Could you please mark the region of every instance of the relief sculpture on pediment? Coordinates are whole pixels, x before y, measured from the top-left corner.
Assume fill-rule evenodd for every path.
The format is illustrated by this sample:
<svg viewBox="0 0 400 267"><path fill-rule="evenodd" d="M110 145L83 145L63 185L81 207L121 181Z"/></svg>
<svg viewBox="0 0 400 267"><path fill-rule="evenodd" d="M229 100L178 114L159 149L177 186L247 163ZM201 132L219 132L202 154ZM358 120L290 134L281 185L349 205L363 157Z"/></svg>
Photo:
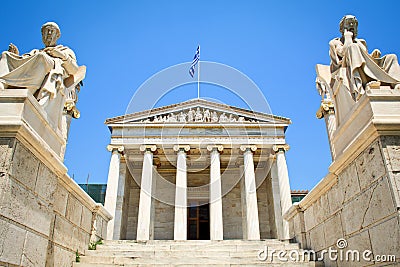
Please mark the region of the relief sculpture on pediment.
<svg viewBox="0 0 400 267"><path fill-rule="evenodd" d="M164 114L152 116L152 118L143 119L139 122L150 122L154 123L177 122L183 123L184 122L193 122L197 123L201 122L210 123L224 123L247 122L257 122L257 120L252 119L241 116L234 114L228 114L228 115L224 112L218 112L214 110L211 110L203 108L197 107L198 108L181 111L176 114L172 112L168 114Z"/></svg>

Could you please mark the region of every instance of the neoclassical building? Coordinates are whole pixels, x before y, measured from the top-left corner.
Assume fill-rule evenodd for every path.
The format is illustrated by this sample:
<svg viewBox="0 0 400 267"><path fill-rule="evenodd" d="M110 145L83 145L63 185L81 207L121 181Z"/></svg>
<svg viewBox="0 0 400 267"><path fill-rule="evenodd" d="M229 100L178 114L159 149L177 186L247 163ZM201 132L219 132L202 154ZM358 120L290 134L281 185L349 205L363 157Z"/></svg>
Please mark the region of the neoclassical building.
<svg viewBox="0 0 400 267"><path fill-rule="evenodd" d="M287 118L257 112L199 99L107 119L105 123L111 131L111 142L107 147L111 154L105 203L105 207L115 217L108 224L107 235L108 239L153 240L178 240L201 239L220 240L231 239L254 240L276 238L283 240L289 239L289 229L282 216L291 206L290 188L285 153L289 147L285 140L285 132L291 121Z"/></svg>

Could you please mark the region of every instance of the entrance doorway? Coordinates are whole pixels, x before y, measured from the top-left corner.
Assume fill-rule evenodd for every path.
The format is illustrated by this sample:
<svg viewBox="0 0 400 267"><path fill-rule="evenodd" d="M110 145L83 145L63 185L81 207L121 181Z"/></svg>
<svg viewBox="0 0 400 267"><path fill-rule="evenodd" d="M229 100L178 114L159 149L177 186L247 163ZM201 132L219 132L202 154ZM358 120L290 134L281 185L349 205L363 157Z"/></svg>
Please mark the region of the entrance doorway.
<svg viewBox="0 0 400 267"><path fill-rule="evenodd" d="M188 231L187 235L189 240L209 240L210 238L209 212L209 204L198 206L192 206L188 208Z"/></svg>

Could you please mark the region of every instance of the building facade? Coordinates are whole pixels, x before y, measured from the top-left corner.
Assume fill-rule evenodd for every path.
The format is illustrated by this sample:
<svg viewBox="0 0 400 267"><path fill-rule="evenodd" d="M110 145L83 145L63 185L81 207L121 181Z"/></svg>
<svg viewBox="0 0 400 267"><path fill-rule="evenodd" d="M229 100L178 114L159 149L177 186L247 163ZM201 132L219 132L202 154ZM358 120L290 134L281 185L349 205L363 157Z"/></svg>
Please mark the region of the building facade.
<svg viewBox="0 0 400 267"><path fill-rule="evenodd" d="M273 115L261 113L199 99L195 99L177 104L108 119L106 123L111 132L111 141L107 148L111 152L111 156L105 203L106 208L115 218L108 223L107 235L108 239L154 240L177 240L200 239L220 240L231 239L254 240L273 238L288 239L288 224L281 218L291 205L290 186L285 156L285 152L289 147L284 139L287 126L291 123L289 119Z"/></svg>

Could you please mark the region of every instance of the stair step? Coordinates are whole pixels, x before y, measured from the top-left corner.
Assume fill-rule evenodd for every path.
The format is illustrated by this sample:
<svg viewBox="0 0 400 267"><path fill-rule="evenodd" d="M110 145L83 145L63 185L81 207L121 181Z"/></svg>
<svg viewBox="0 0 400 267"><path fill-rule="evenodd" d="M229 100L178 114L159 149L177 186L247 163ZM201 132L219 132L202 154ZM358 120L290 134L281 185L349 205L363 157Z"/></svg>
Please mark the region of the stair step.
<svg viewBox="0 0 400 267"><path fill-rule="evenodd" d="M245 240L247 241L239 240L220 240L222 241L214 240L150 240L146 241L126 240L103 240L104 245L162 245L181 244L188 245L202 245L206 244L213 245L217 245L222 244L227 245L248 244L261 245L265 244L269 245L280 244L290 244L287 242L280 241L276 239L270 239L266 240ZM296 244L295 242L291 244Z"/></svg>
<svg viewBox="0 0 400 267"><path fill-rule="evenodd" d="M159 246L153 247L148 246L138 247L112 247L106 246L108 247L98 246L96 250L106 252L111 251L131 251L133 252L142 251L193 251L191 252L200 251L209 251L232 252L247 252L263 250L264 246L217 246L213 247L205 246L204 247L198 246L191 246L179 245L181 246L161 247L157 247ZM275 246L274 247L268 246L268 250L272 250L272 249L276 251L281 250L297 250L300 248L297 246L288 246Z"/></svg>
<svg viewBox="0 0 400 267"><path fill-rule="evenodd" d="M123 264L145 264L158 263L171 264L175 263L188 264L195 264L200 262L204 264L251 264L263 262L266 264L273 263L284 263L276 256L272 257L274 258L268 257L267 261L262 261L257 258L257 255L247 256L238 255L236 256L226 256L222 255L210 256L202 256L192 257L189 255L182 256L172 255L167 255L163 256L159 256L147 257L138 257L130 256L132 257L110 256L89 256L81 257L81 262L84 263L114 264L120 265ZM303 262L306 263L310 261L306 260Z"/></svg>
<svg viewBox="0 0 400 267"><path fill-rule="evenodd" d="M259 250L243 251L234 251L236 252L228 251L194 251L196 252L188 251L177 250L161 251L126 251L122 250L116 251L90 251L90 250L86 252L85 256L96 256L119 257L155 257L178 256L184 256L189 254L191 258L192 257L213 256L228 256L233 257L237 256L246 257L254 257L258 255ZM272 255L272 250L268 250L268 255Z"/></svg>
<svg viewBox="0 0 400 267"><path fill-rule="evenodd" d="M286 263L272 263L258 262L260 263L244 264L212 264L208 266L217 267L245 267L260 266L264 266L268 265L268 267L324 267L323 263L319 262L295 263L290 262ZM168 264L156 262L155 263L145 264L124 264L123 267L149 267L153 266L184 267L192 267L192 266L196 267L207 266L207 264L202 263L184 264L176 263L172 264ZM73 267L114 267L119 265L111 264L86 263L73 263Z"/></svg>
<svg viewBox="0 0 400 267"><path fill-rule="evenodd" d="M279 266L323 266L321 263L310 261L307 256L304 261L298 262L282 262L278 257L277 252L281 250L290 251L298 251L300 255L302 251L296 243L283 242L278 240L270 240L252 241L234 240L212 241L208 240L194 241L153 240L144 242L125 240L113 240L111 241L105 241L103 245L98 245L96 250L90 251L86 251L86 255L81 257L81 263L74 263L75 267L96 266L199 266L256 266L260 265ZM268 249L268 256L267 261L259 261L258 256L259 250L263 250L266 246ZM275 250L275 254L271 257L273 250Z"/></svg>

